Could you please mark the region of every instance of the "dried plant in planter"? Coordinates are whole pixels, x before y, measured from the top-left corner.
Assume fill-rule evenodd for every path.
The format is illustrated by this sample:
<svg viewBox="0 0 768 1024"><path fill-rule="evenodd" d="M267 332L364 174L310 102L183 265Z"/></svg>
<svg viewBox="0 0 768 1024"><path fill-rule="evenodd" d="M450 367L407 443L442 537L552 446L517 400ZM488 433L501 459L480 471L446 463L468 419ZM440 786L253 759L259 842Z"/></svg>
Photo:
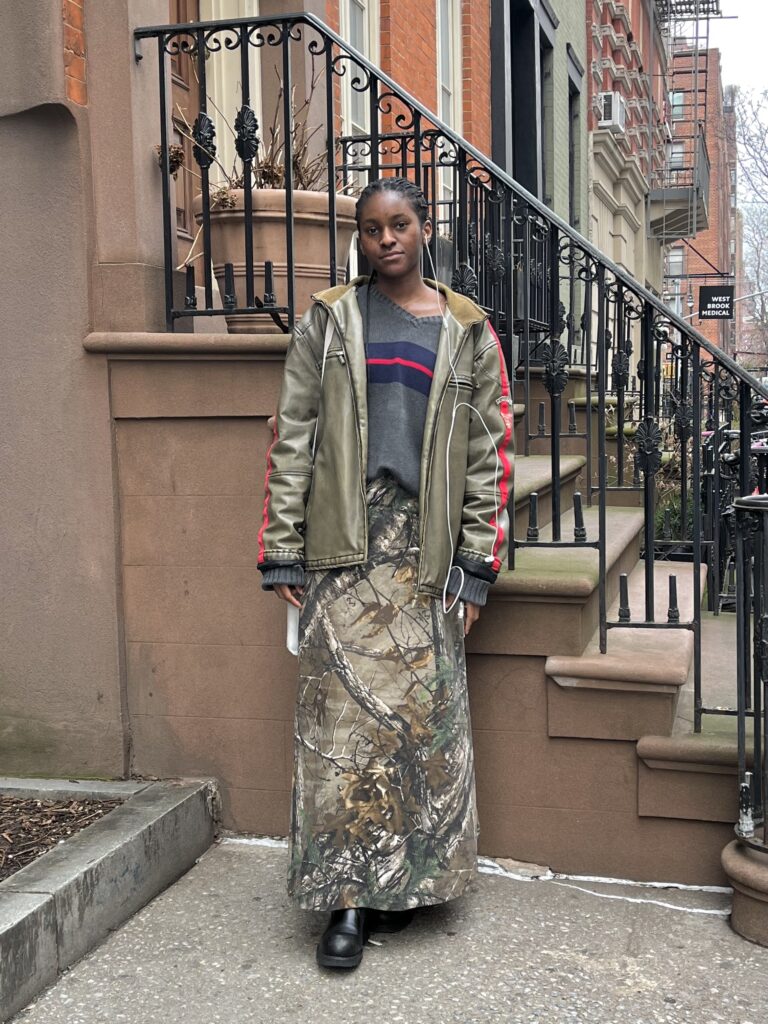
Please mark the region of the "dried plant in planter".
<svg viewBox="0 0 768 1024"><path fill-rule="evenodd" d="M295 101L295 86L292 92L290 133L292 156L293 188L310 191L328 191L326 155L324 151L313 155L311 151L312 140L323 126L319 124L310 129L308 125L309 114L317 85L322 74L313 73L309 91L304 101L297 107ZM283 83L276 69L279 85L273 117L258 147L251 166L252 188L285 189L287 182L285 158L286 140L284 127L281 123L284 95ZM244 173L238 157L229 171L215 153L194 137L192 127L181 108L177 107L177 113L184 125L180 132L208 155L223 177L209 186L212 208L230 208L234 206L231 191L244 188ZM209 96L208 103L218 113L233 135L237 138L237 132ZM200 174L183 164L183 170L200 179Z"/></svg>
<svg viewBox="0 0 768 1024"><path fill-rule="evenodd" d="M199 228L179 270L205 257L201 241L204 221L209 227L210 257L221 295L232 299L228 306L236 308L251 287L253 295L277 296L268 302L287 307L290 283L293 287L294 311L300 315L309 305L312 295L328 285L331 272L328 250L329 187L336 195L334 219L339 259L336 272L338 282L344 279L347 258L355 228L354 200L348 188L339 188L334 168L328 168L326 147L315 136L327 129L323 120L311 127L309 119L321 74L313 72L306 97L297 106L295 90L287 103L283 83L276 68L278 87L272 122L260 129L253 111L246 107L239 111L232 126L209 96L208 108L216 111L236 142L237 155L230 170L216 152L214 122L201 116L194 130L179 107L176 112L180 133L194 143L195 153L209 168L208 183L209 219L205 221L202 188L194 198L192 211ZM265 318L275 327L272 317L251 310L225 313L230 333L263 330ZM291 206L295 251L301 254L302 272L289 279L286 245L287 187L290 180L294 200ZM252 271L246 271L246 205L249 209ZM254 154L249 164L251 187L246 197L243 154ZM183 170L203 182L199 170L183 165ZM285 106L291 108L287 126L283 121L282 112ZM269 288L267 284L267 263L272 267ZM286 166L288 140L290 144L290 167ZM227 285L227 267L234 278ZM252 273L252 286L246 279Z"/></svg>

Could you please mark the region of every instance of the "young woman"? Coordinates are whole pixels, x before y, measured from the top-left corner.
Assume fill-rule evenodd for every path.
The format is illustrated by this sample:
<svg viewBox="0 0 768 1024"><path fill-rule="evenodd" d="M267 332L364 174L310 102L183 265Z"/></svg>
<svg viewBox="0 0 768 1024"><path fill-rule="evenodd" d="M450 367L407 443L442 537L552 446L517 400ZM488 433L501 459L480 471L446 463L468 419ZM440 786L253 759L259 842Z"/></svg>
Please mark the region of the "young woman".
<svg viewBox="0 0 768 1024"><path fill-rule="evenodd" d="M400 930L418 908L462 895L475 871L478 825L463 643L504 560L507 542L506 506L511 468L511 401L501 348L484 312L469 300L421 276L421 260L432 233L424 194L409 180L390 178L374 181L361 193L356 212L360 243L373 274L318 294L291 339L268 464L259 560L264 587L302 610L288 890L301 908L332 912L317 950L318 963L327 967L356 967L369 932Z"/></svg>

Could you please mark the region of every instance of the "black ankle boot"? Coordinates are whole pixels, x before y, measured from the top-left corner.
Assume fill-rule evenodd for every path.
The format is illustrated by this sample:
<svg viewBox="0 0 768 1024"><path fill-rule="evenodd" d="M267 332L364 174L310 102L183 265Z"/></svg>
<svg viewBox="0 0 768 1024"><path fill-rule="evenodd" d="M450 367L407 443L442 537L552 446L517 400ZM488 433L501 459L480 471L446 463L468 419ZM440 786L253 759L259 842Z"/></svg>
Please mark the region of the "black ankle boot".
<svg viewBox="0 0 768 1024"><path fill-rule="evenodd" d="M316 956L319 966L338 968L354 968L362 961L363 947L368 937L367 913L365 908L351 908L332 911L330 921L318 944Z"/></svg>
<svg viewBox="0 0 768 1024"><path fill-rule="evenodd" d="M399 911L369 910L369 930L373 933L395 933L401 931L411 923L415 914L415 908Z"/></svg>

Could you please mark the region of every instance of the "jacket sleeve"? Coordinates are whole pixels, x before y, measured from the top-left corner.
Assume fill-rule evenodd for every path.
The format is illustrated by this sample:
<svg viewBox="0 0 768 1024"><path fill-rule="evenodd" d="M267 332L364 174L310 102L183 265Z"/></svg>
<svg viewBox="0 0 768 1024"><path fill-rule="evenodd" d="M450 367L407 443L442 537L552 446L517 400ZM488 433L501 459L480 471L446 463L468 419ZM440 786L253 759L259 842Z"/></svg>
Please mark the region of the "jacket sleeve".
<svg viewBox="0 0 768 1024"><path fill-rule="evenodd" d="M508 548L509 517L506 509L511 489L513 469L513 419L511 393L503 354L498 337L489 323L484 321L476 342L473 372L474 386L470 419L467 470L461 530L458 547L453 563L479 579L493 584L505 561Z"/></svg>
<svg viewBox="0 0 768 1024"><path fill-rule="evenodd" d="M258 535L258 565L263 571L278 567L302 564L304 557L303 535L306 505L312 479L312 449L319 404L321 384L322 335L326 315L320 306L313 306L296 327L287 350L281 389L273 430L273 439L268 452L262 520Z"/></svg>

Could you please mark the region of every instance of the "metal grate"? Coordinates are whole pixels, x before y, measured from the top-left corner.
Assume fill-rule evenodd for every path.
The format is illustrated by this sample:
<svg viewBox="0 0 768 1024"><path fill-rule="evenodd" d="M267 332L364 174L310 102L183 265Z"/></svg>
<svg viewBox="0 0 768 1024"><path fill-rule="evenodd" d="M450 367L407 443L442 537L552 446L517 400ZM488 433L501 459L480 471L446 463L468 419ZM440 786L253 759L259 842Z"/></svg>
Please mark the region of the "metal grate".
<svg viewBox="0 0 768 1024"><path fill-rule="evenodd" d="M659 18L662 22L697 19L703 17L721 17L721 0L656 0L657 11Z"/></svg>

